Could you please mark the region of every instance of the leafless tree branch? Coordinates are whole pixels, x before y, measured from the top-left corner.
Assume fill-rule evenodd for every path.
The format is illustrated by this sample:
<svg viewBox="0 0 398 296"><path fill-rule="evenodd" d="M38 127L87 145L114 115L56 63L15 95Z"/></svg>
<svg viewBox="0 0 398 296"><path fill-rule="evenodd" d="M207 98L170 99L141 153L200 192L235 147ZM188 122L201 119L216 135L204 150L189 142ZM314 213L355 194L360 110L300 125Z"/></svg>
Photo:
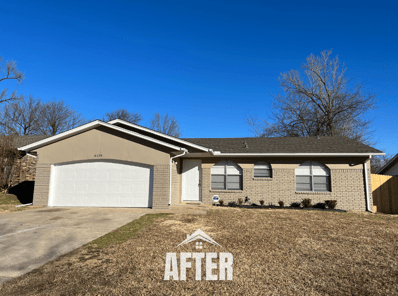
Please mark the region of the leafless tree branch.
<svg viewBox="0 0 398 296"><path fill-rule="evenodd" d="M179 125L175 117L174 116L170 116L166 113L167 114L163 116L158 113L155 113L153 118L150 123L150 128L163 133L169 135L176 137L180 137L181 134Z"/></svg>
<svg viewBox="0 0 398 296"><path fill-rule="evenodd" d="M18 83L21 83L24 78L24 74L17 68L17 63L14 61L5 61L4 65L3 63L3 59L4 58L0 57L0 70L2 74L0 77L0 82L7 80L17 80ZM0 92L0 103L3 103L13 101L18 99L16 92L16 91L12 92L11 95L7 95L7 93L8 89L5 89Z"/></svg>
<svg viewBox="0 0 398 296"><path fill-rule="evenodd" d="M338 57L330 58L332 50L322 51L320 56L309 55L307 58L300 71L293 70L280 74L279 81L284 94L275 96L273 107L274 111L268 121L263 121L249 122L249 126L253 129L253 125L257 125L254 135L262 136L346 136L370 145L372 132L368 130L372 121L364 119L364 114L369 110L375 108L375 95L363 93L363 84L352 85L345 75L346 69L344 65L340 63Z"/></svg>
<svg viewBox="0 0 398 296"><path fill-rule="evenodd" d="M130 112L123 108L124 109L119 109L106 113L104 117L103 116L103 121L107 122L115 119L120 119L134 124L138 124L142 119L141 114L137 113Z"/></svg>

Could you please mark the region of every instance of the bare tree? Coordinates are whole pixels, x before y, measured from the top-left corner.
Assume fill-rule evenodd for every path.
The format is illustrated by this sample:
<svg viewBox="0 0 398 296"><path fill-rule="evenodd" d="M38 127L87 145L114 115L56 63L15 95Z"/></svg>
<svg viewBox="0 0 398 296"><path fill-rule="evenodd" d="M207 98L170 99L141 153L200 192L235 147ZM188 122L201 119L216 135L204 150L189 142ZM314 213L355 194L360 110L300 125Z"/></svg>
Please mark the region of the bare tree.
<svg viewBox="0 0 398 296"><path fill-rule="evenodd" d="M390 154L385 154L387 155L374 156L372 157L371 162L371 173L375 174L379 170L393 158L394 156Z"/></svg>
<svg viewBox="0 0 398 296"><path fill-rule="evenodd" d="M269 117L269 121L264 120L260 123L251 117L247 120L256 136L346 136L365 143L369 143L371 136L369 129L371 121L364 119L363 114L375 107L375 97L371 94L363 94L363 84L352 85L352 81L345 77L346 68L339 61L338 56L331 58L332 50L322 51L320 56L311 55L307 57L306 62L302 67L302 71L293 70L281 74L279 78L280 85L283 91L283 95L278 94L275 98L273 105L274 113Z"/></svg>
<svg viewBox="0 0 398 296"><path fill-rule="evenodd" d="M141 114L137 113L130 112L123 108L121 109L119 109L106 113L104 117L103 116L103 121L107 122L115 119L120 119L134 124L138 124L142 119Z"/></svg>
<svg viewBox="0 0 398 296"><path fill-rule="evenodd" d="M18 159L20 155L19 151L17 149L14 144L14 136L0 136L0 187L3 192L7 192L7 191L11 184L13 174L13 170L18 170Z"/></svg>
<svg viewBox="0 0 398 296"><path fill-rule="evenodd" d="M169 116L167 112L166 115L163 116L158 113L155 113L153 118L150 123L150 128L165 134L176 137L180 137L181 134L179 125L175 117L173 116Z"/></svg>
<svg viewBox="0 0 398 296"><path fill-rule="evenodd" d="M20 99L13 102L7 105L3 109L2 114L2 118L0 123L1 127L1 133L8 135L28 135L37 134L40 128L41 122L40 114L42 110L42 104L40 99L34 99L30 94L28 98L21 96Z"/></svg>
<svg viewBox="0 0 398 296"><path fill-rule="evenodd" d="M39 130L40 134L47 135L55 135L76 127L85 123L85 121L81 115L71 108L62 100L58 101L54 100L44 104L40 115L42 123Z"/></svg>
<svg viewBox="0 0 398 296"><path fill-rule="evenodd" d="M15 80L19 83L21 83L24 78L24 76L22 72L18 70L16 61L5 61L5 63L3 63L3 59L4 58L0 57L0 69L2 73L0 77L0 82L8 80ZM7 92L8 90L9 89L5 89L0 92L0 103L2 103L12 101L18 99L16 91L12 92L9 96Z"/></svg>

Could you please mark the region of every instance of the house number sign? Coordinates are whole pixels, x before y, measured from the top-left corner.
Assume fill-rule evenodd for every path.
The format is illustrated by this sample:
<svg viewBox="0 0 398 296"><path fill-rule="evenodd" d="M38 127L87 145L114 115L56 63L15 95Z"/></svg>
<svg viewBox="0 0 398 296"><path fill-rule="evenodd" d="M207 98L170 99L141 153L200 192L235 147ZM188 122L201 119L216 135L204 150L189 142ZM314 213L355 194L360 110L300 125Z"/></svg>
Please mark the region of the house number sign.
<svg viewBox="0 0 398 296"><path fill-rule="evenodd" d="M94 157L102 157L102 154L95 154Z"/></svg>

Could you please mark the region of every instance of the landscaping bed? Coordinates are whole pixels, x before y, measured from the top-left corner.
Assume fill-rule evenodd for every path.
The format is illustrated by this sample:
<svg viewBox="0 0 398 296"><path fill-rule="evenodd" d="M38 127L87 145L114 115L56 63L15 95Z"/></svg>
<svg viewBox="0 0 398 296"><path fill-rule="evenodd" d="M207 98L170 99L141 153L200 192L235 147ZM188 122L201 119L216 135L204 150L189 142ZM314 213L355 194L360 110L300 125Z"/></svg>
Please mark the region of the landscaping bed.
<svg viewBox="0 0 398 296"><path fill-rule="evenodd" d="M146 215L124 227L70 253L34 271L0 286L1 295L166 295L308 295L398 295L398 264L397 260L398 242L398 217L364 213L316 211L294 211L283 209L252 209L220 207L204 215L177 215L153 217ZM204 243L202 252L229 252L233 254L233 281L205 281L205 267L202 266L202 281L195 281L195 263L192 259L192 268L187 269L187 281L164 281L165 260L167 252L196 252L193 245L177 246L197 229L201 229L223 247L219 247ZM147 224L143 219L150 219Z"/></svg>

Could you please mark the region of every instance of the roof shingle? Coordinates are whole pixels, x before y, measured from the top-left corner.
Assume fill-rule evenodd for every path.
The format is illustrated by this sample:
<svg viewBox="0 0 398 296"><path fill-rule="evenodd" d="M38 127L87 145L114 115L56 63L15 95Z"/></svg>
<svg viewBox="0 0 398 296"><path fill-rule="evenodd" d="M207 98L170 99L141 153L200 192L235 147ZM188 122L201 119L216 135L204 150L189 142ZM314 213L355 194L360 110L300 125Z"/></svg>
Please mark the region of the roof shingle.
<svg viewBox="0 0 398 296"><path fill-rule="evenodd" d="M266 137L260 138L256 137L248 138L186 138L182 140L213 149L215 151L220 151L223 153L383 153L383 152L364 144L346 137L340 136L330 137L324 136L319 138L315 137ZM248 148L245 148L245 143L247 144Z"/></svg>

